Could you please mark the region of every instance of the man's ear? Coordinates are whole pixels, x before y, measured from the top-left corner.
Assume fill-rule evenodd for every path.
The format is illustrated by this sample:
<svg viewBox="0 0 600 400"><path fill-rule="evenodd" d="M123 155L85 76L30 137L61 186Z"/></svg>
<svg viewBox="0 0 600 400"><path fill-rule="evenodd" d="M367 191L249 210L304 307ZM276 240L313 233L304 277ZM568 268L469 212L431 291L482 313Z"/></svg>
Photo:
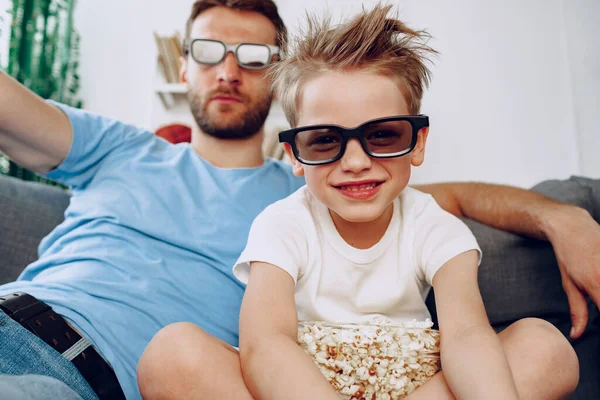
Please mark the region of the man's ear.
<svg viewBox="0 0 600 400"><path fill-rule="evenodd" d="M411 164L414 166L419 166L423 163L426 144L427 139L429 130L429 127L426 127L419 130L418 135L417 142L414 149L411 153Z"/></svg>
<svg viewBox="0 0 600 400"><path fill-rule="evenodd" d="M288 143L283 143L283 148L285 153L286 153L290 160L292 165L292 170L294 175L300 177L304 175L304 171L303 164L298 161L294 155L290 144Z"/></svg>
<svg viewBox="0 0 600 400"><path fill-rule="evenodd" d="M179 73L179 79L181 83L187 83L187 66L188 68L187 62L187 58L183 57L180 57L180 63L181 65Z"/></svg>

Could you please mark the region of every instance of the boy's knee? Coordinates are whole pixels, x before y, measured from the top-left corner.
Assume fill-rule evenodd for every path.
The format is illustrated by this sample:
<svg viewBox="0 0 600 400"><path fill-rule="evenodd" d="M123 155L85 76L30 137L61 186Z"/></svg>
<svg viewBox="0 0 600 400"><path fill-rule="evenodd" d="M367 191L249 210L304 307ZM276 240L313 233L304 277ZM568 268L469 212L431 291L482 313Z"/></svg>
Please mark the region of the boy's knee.
<svg viewBox="0 0 600 400"><path fill-rule="evenodd" d="M137 373L137 379L140 391L144 399L159 399L178 398L174 390L181 385L177 381L186 378L193 370L197 369L203 353L199 350L208 339L209 335L196 325L184 322L169 325L159 331L152 339L143 353L138 364Z"/></svg>
<svg viewBox="0 0 600 400"><path fill-rule="evenodd" d="M537 318L525 318L513 324L513 327L517 330L519 337L527 342L523 347L529 349L528 359L528 363L546 377L551 376L555 377L554 383L557 387L556 390L560 397L568 394L575 390L579 379L579 361L574 349L567 339L557 328L547 321Z"/></svg>

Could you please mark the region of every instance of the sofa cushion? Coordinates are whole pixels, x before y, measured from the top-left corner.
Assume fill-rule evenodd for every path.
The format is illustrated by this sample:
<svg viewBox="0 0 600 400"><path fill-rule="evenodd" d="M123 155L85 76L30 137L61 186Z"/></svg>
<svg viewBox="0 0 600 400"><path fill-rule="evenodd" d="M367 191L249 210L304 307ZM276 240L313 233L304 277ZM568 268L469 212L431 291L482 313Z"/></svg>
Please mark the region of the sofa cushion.
<svg viewBox="0 0 600 400"><path fill-rule="evenodd" d="M24 267L38 258L37 248L42 238L46 235L64 219L64 212L69 202L69 195L67 191L56 187L30 182L26 182L10 177L0 176L0 283L14 281L18 276Z"/></svg>

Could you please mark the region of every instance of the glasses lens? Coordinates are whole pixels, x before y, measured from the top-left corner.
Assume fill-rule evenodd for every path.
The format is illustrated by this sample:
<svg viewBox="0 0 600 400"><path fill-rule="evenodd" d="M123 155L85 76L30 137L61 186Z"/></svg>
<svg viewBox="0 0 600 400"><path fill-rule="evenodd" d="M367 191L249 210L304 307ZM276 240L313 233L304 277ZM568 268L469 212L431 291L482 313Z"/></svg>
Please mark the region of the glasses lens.
<svg viewBox="0 0 600 400"><path fill-rule="evenodd" d="M205 40L195 40L192 45L191 50L192 55L194 59L198 62L208 64L214 64L218 63L222 60L226 50L225 46L221 43L213 41Z"/></svg>
<svg viewBox="0 0 600 400"><path fill-rule="evenodd" d="M328 160L334 158L339 155L342 144L342 134L334 128L325 128L323 129L316 129L298 132L295 138L295 144L300 158L306 161L313 162Z"/></svg>
<svg viewBox="0 0 600 400"><path fill-rule="evenodd" d="M264 45L256 44L241 44L237 50L237 57L240 64L247 67L254 68L263 68L270 64L270 51L268 47Z"/></svg>
<svg viewBox="0 0 600 400"><path fill-rule="evenodd" d="M368 148L372 153L384 156L387 155L392 155L405 152L411 149L413 140L413 130L410 121L387 121L366 126L364 130L364 138Z"/></svg>

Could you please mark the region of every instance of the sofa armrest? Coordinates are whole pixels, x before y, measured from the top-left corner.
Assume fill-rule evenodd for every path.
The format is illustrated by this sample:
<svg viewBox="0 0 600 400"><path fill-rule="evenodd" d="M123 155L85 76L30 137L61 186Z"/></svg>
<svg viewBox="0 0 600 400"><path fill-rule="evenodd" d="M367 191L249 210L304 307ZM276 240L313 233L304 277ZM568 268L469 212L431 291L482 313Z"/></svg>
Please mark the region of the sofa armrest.
<svg viewBox="0 0 600 400"><path fill-rule="evenodd" d="M12 281L16 279L24 267L38 258L37 248L42 238L64 220L64 212L69 203L69 196L68 192L59 188L37 183L27 182L4 176L0 176L0 284Z"/></svg>

